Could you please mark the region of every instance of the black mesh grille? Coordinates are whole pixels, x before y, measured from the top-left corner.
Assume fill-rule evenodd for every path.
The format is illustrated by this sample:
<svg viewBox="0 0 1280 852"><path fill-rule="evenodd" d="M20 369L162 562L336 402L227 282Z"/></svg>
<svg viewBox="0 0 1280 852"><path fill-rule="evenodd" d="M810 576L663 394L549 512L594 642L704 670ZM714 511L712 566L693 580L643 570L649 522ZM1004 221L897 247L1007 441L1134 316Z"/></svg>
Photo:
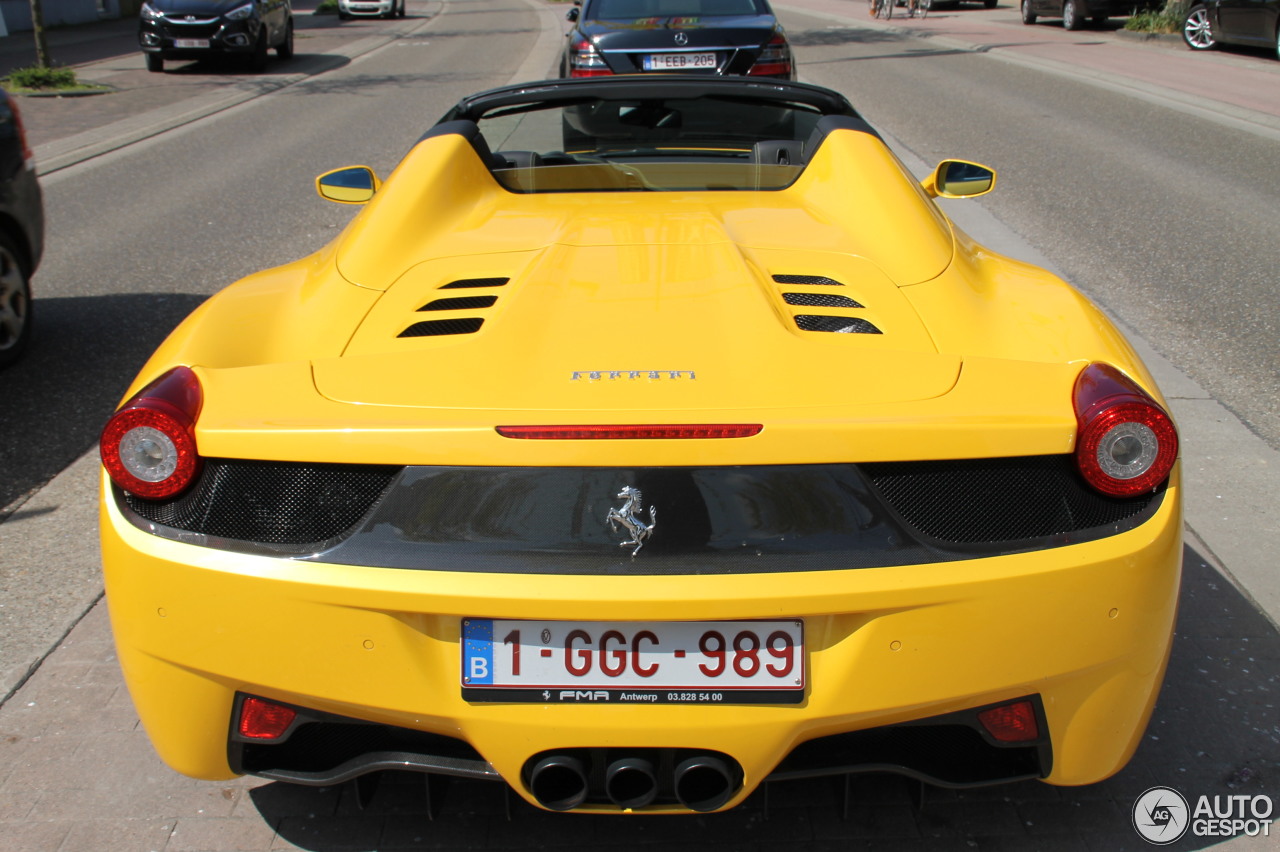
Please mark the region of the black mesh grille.
<svg viewBox="0 0 1280 852"><path fill-rule="evenodd" d="M851 298L839 295L808 293L789 292L784 294L784 298L787 304L798 306L817 307L853 308L864 308L862 304Z"/></svg>
<svg viewBox="0 0 1280 852"><path fill-rule="evenodd" d="M991 459L865 464L859 466L881 495L908 524L936 540L953 543L988 543L1042 538L1112 525L1143 513L1155 498L1157 492L1138 498L1109 498L1088 488L1076 472L1071 456L1039 456Z"/></svg>
<svg viewBox="0 0 1280 852"><path fill-rule="evenodd" d="M504 286L511 279L502 277L494 277L490 278L485 278L465 279L454 281L443 286L441 289L454 289L473 288L496 287Z"/></svg>
<svg viewBox="0 0 1280 852"><path fill-rule="evenodd" d="M304 544L324 542L338 537L354 526L376 502L400 468L391 466L297 463L207 458L197 484L176 499L162 502L144 500L126 493L123 498L134 512L149 521L182 530L222 538L272 544Z"/></svg>
<svg viewBox="0 0 1280 852"><path fill-rule="evenodd" d="M425 321L417 323L407 328L398 335L399 338L410 338L432 336L469 334L478 331L484 322L483 318L460 318L454 319Z"/></svg>
<svg viewBox="0 0 1280 852"><path fill-rule="evenodd" d="M839 282L823 276L795 275L788 275L776 274L772 276L774 281L780 284L784 284L808 286L845 286Z"/></svg>
<svg viewBox="0 0 1280 852"><path fill-rule="evenodd" d="M497 300L497 296L474 296L472 297L463 297L439 299L433 300L417 310L421 311L463 310L485 308L492 306Z"/></svg>
<svg viewBox="0 0 1280 852"><path fill-rule="evenodd" d="M396 568L537 574L651 574L783 572L885 567L972 559L1068 545L1119 534L1146 522L1160 505L1164 487L1140 497L1117 499L1097 494L1077 475L1071 455L948 461L687 468L472 467L340 465L209 459L194 487L177 499L160 503L117 492L135 524L158 535L196 544L189 532L219 539L205 544L242 552L288 553L323 562ZM642 521L658 506L657 522L638 559L619 545L626 533L610 529L605 519L617 507L619 483L642 489Z"/></svg>
<svg viewBox="0 0 1280 852"><path fill-rule="evenodd" d="M824 332L862 334L878 334L882 333L875 325L865 319L848 317L813 315L797 315L795 319L798 327L802 330Z"/></svg>
<svg viewBox="0 0 1280 852"><path fill-rule="evenodd" d="M165 21L163 25L163 32L166 37L171 39L186 38L212 38L221 27L221 23L215 20L212 24L195 24L177 23L170 21Z"/></svg>

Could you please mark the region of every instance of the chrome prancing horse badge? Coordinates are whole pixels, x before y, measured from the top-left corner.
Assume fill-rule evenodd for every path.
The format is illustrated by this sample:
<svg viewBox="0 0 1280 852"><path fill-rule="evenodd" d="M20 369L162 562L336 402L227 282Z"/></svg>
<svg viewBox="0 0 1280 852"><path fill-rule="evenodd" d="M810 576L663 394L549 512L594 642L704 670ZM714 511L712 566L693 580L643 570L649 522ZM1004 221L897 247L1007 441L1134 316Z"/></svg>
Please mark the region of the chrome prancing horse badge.
<svg viewBox="0 0 1280 852"><path fill-rule="evenodd" d="M637 512L643 511L642 502L642 494L640 490L626 485L615 497L625 500L623 507L610 509L606 519L612 529L616 532L619 522L631 536L630 540L621 542L619 546L636 545L631 554L633 558L637 554L656 526L656 507L650 506L648 511L650 519L648 524L637 518Z"/></svg>

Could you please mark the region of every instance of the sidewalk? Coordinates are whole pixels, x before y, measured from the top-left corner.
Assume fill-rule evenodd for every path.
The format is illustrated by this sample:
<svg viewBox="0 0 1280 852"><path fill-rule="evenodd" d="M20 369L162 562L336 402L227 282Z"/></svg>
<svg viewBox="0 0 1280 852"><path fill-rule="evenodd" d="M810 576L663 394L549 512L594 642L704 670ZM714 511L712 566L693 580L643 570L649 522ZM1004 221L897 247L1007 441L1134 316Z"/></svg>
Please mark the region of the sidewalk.
<svg viewBox="0 0 1280 852"><path fill-rule="evenodd" d="M340 22L336 15L315 15L311 6L295 7L296 57L286 63L273 55L264 74L252 74L234 57L218 57L199 63L172 62L165 73L148 73L138 43L136 17L48 30L49 51L55 64L75 67L79 79L112 87L104 94L81 96L21 96L20 108L41 176L146 138L342 65L405 32L391 21L364 19ZM28 32L0 38L0 74L34 63L34 37ZM408 17L426 20L439 10L438 3L417 5Z"/></svg>
<svg viewBox="0 0 1280 852"><path fill-rule="evenodd" d="M836 23L926 37L939 46L976 52L1046 71L1087 78L1097 85L1121 90L1192 112L1236 121L1254 132L1259 129L1280 140L1280 64L1271 52L1225 49L1195 53L1181 44L1181 39L1148 39L1119 29L1123 22L1113 18L1103 25L1069 33L1057 21L1049 20L1030 26L1022 24L1016 0L1002 0L996 10L982 10L967 6L938 10L922 20L892 18L888 23L869 18L862 0L779 0L774 8L827 18ZM803 75L803 54L799 57Z"/></svg>

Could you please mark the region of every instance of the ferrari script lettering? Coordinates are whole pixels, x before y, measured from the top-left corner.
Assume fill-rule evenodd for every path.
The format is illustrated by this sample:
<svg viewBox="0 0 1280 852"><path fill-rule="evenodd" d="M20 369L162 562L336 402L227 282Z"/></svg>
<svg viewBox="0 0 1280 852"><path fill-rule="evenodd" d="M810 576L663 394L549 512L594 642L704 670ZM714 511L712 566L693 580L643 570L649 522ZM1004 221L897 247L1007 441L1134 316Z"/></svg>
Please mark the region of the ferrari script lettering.
<svg viewBox="0 0 1280 852"><path fill-rule="evenodd" d="M630 380L638 380L642 378L652 381L665 380L676 380L684 378L691 380L697 379L694 370L588 370L586 371L573 371L571 375L571 381L586 381L617 380L623 379Z"/></svg>

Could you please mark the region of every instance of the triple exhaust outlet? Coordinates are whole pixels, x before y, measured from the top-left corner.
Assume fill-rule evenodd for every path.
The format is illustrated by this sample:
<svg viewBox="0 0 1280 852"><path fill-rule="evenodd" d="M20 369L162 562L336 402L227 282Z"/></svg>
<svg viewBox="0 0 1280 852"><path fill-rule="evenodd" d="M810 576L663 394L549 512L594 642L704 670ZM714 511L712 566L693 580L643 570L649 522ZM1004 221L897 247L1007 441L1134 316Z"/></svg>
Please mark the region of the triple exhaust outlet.
<svg viewBox="0 0 1280 852"><path fill-rule="evenodd" d="M730 758L709 754L694 754L678 761L655 759L643 754L625 754L614 756L602 767L592 766L589 756L565 753L546 755L536 759L527 773L528 786L535 799L543 806L553 811L567 811L581 806L592 797L593 787L609 802L623 809L638 809L652 804L662 795L695 812L712 812L728 802L739 786L740 770Z"/></svg>

